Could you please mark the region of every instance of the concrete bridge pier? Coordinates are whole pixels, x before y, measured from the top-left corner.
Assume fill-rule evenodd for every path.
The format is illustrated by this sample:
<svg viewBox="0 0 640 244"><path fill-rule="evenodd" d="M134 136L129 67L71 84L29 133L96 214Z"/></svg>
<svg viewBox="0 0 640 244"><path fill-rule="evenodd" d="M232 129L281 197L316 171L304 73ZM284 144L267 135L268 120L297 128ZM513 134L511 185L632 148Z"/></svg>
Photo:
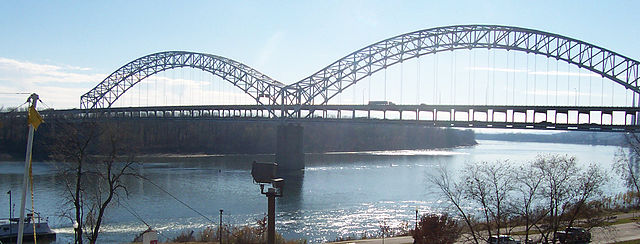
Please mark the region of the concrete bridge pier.
<svg viewBox="0 0 640 244"><path fill-rule="evenodd" d="M305 165L303 147L303 127L299 124L288 123L279 125L277 129L277 140L275 160L278 165L278 171L298 171L304 169Z"/></svg>

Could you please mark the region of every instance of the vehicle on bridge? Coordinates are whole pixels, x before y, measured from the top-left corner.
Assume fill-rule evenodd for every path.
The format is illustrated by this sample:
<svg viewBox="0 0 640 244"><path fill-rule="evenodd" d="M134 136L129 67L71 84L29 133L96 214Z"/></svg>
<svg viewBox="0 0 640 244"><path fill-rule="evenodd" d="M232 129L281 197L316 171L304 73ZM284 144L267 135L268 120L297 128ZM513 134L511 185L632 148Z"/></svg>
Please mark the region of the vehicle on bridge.
<svg viewBox="0 0 640 244"><path fill-rule="evenodd" d="M394 105L396 104L390 101L369 101L368 105L372 105L376 106L383 105Z"/></svg>

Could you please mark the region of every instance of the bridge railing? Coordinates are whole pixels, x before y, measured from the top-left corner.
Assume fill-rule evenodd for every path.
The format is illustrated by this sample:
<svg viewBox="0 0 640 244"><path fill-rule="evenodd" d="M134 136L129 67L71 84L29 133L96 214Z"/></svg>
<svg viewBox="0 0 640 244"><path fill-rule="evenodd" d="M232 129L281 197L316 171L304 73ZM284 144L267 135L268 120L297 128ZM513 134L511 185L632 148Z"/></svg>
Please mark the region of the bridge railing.
<svg viewBox="0 0 640 244"><path fill-rule="evenodd" d="M234 105L134 107L97 109L41 110L44 119L70 119L79 120L83 119L102 120L169 119L251 120L274 121L318 122L379 123L418 124L428 126L470 128L506 128L529 129L598 131L640 132L640 127L635 121L640 108L630 107L583 107L561 106L509 106L447 105L391 105L292 105L288 106L276 105L271 106L257 105ZM0 118L26 118L26 113L13 113L11 114L0 114ZM295 115L283 117L275 115Z"/></svg>

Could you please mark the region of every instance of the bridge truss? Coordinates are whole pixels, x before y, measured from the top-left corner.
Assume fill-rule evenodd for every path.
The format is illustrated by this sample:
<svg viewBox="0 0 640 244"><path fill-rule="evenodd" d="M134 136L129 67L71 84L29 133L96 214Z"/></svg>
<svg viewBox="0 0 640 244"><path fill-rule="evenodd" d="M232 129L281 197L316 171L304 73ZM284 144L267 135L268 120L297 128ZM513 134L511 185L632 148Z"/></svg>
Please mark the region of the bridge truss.
<svg viewBox="0 0 640 244"><path fill-rule="evenodd" d="M376 72L398 63L425 55L446 51L451 51L461 49L501 49L519 51L541 55L563 61L591 71L619 84L636 93L640 93L639 80L639 70L640 62L617 53L576 39L541 31L517 27L490 25L460 25L422 30L401 35L384 40L356 51L340 59L312 75L296 83L285 87L289 90L295 91L284 100L287 105L304 104L324 104L350 86Z"/></svg>
<svg viewBox="0 0 640 244"><path fill-rule="evenodd" d="M640 62L617 53L579 40L547 32L517 27L490 25L460 25L421 30L390 38L360 49L340 59L303 80L289 85L285 85L243 64L224 57L199 53L175 51L152 54L135 60L118 69L94 88L81 97L81 108L89 109L100 108L108 108L123 94L130 88L149 76L165 70L183 67L200 69L221 77L242 90L256 100L256 104L268 106L273 105L287 106L292 109L280 109L280 113L271 115L287 118L301 117L302 105L326 105L328 101L346 89L372 74L404 61L434 53L464 49L502 49L531 53L561 60L600 75L636 93L640 93L639 74ZM268 98L266 103L261 102L261 98Z"/></svg>
<svg viewBox="0 0 640 244"><path fill-rule="evenodd" d="M243 64L233 60L215 55L181 51L169 51L148 55L137 59L121 67L106 78L99 84L88 92L81 96L81 102L80 107L84 109L108 108L121 96L132 87L146 78L160 72L171 69L187 67L199 69L220 77L236 86L252 97L260 104L262 103L260 98L268 98L268 104L277 104L274 99L283 86L285 85Z"/></svg>

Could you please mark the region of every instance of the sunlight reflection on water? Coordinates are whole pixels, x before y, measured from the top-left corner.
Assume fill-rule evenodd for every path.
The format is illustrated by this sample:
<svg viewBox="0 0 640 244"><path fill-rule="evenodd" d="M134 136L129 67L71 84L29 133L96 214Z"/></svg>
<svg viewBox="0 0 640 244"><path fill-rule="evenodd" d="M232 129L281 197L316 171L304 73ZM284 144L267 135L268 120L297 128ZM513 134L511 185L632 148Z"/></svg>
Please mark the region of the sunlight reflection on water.
<svg viewBox="0 0 640 244"><path fill-rule="evenodd" d="M480 141L480 145L446 150L407 150L314 154L306 155L307 166L303 175L285 180L285 196L277 200L277 230L288 238L304 238L314 243L332 240L339 236L351 236L360 237L361 233L377 234L382 223L396 228L404 223L414 224L416 206L421 213L443 210L446 205L428 179L441 164L456 173L465 163L508 159L515 164L534 159L539 153L559 153L575 155L582 165L597 161L602 168L610 167L617 147L583 145ZM146 162L141 167L141 173L212 220L211 222L198 215L147 182L140 180L129 180L130 197L124 201L142 218L161 233L161 239L174 237L184 230L200 230L208 226L217 226L219 209L224 209L223 222L235 225L254 224L257 219L261 219L266 211L266 198L260 194L258 186L253 184L249 173L252 155L219 157L203 157L199 159L168 159ZM60 206L63 202L61 180L52 172L55 167L50 163L36 163L34 167L36 187L36 210L50 217L50 225L59 233L58 243L66 243L73 239L73 231L69 220L58 217ZM148 228L123 208L117 205L108 210L101 238L102 243L123 242L132 241L136 234ZM22 162L1 162L0 167L0 192L19 192L22 178ZM614 180L607 189L613 192L622 189L619 181ZM0 211L0 217L5 217L7 211Z"/></svg>

